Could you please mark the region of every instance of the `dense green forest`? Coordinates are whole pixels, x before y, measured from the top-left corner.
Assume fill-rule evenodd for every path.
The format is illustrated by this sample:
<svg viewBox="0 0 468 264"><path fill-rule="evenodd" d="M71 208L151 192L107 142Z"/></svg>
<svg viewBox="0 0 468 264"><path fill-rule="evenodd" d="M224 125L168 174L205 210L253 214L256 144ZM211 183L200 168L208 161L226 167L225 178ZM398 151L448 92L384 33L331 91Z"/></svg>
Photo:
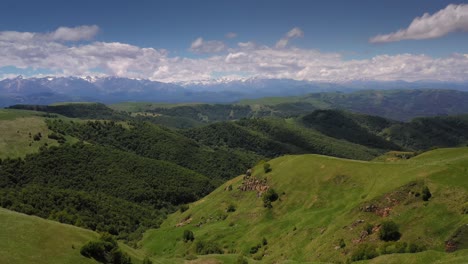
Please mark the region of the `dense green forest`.
<svg viewBox="0 0 468 264"><path fill-rule="evenodd" d="M57 133L71 135L85 141L115 148L125 151L134 153L149 158L168 161L198 172L209 177L209 178L218 180L230 178L243 172L257 161L261 159L261 157L252 153L247 153L229 149L219 149L215 150L205 147L173 130L156 125L144 122L129 122L125 128L121 123L109 122L91 121L83 123L75 122L69 122L58 120L48 120L48 127Z"/></svg>
<svg viewBox="0 0 468 264"><path fill-rule="evenodd" d="M337 92L331 92L315 93L302 96L292 97L277 97L246 100L239 102L240 105L257 106L266 106L277 110L279 106L286 111L291 111L295 109L295 115L307 114L316 109L338 109L371 115L374 115L401 121L408 121L416 117L442 116L462 114L468 113L468 92L453 90L429 89L414 89L410 90L363 90L349 93Z"/></svg>
<svg viewBox="0 0 468 264"><path fill-rule="evenodd" d="M105 105L100 103L67 103L69 104L45 105L15 105L8 107L11 109L18 109L38 111L48 113L54 113L73 118L101 119L112 120L124 120L128 118L128 113L115 111L111 109Z"/></svg>
<svg viewBox="0 0 468 264"><path fill-rule="evenodd" d="M185 130L182 133L198 142L212 146L224 146L251 151L269 157L287 154L316 153L354 159L368 160L390 150L422 151L439 147L450 147L465 146L468 142L468 115L445 117L417 118L410 122L400 122L379 117L334 110L317 110L309 114L295 118L284 119L280 118L264 118L242 119L237 121L217 123L202 127Z"/></svg>
<svg viewBox="0 0 468 264"><path fill-rule="evenodd" d="M136 103L130 105L120 104L114 106L115 109L133 111L136 107L139 111L174 118L185 118L185 125L179 128L185 128L189 125L196 126L200 123L209 123L247 118L272 116L284 118L295 117L308 114L315 110L322 109L337 109L370 115L374 115L400 121L408 121L417 117L444 116L468 113L468 92L452 90L428 89L416 89L414 90L366 90L347 93L341 92L331 92L315 93L302 96L290 97L276 97L246 100L233 104L208 104L174 105L166 106L158 104ZM166 122L166 125L177 127L178 122L170 122L166 119L159 118L159 122ZM186 120L192 120L191 124Z"/></svg>
<svg viewBox="0 0 468 264"><path fill-rule="evenodd" d="M40 153L29 155L24 159L4 159L0 165L0 189L2 207L88 228L101 231L106 231L128 239L132 232L142 232L145 228L157 226L168 210L172 211L177 205L195 201L213 190L214 186L208 178L182 167L167 162L146 158L129 153L95 145L79 143L72 145L65 144L59 147L44 148Z"/></svg>

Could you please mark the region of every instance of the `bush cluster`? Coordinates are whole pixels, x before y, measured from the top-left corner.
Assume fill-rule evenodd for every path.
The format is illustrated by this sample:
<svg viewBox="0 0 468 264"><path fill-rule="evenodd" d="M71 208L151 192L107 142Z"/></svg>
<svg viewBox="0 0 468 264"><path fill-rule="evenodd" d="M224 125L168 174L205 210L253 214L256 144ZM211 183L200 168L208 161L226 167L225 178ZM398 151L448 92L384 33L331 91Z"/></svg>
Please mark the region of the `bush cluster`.
<svg viewBox="0 0 468 264"><path fill-rule="evenodd" d="M80 251L81 254L86 257L95 259L96 261L107 264L131 264L132 262L130 257L125 253L120 250L117 243L114 239L110 234L104 234L97 240L90 241L83 246Z"/></svg>
<svg viewBox="0 0 468 264"><path fill-rule="evenodd" d="M271 209L272 208L272 204L271 203L277 200L279 197L275 190L271 188L267 190L268 191L264 193L263 196L264 207L267 208Z"/></svg>
<svg viewBox="0 0 468 264"><path fill-rule="evenodd" d="M183 234L183 238L184 242L193 241L195 238L193 232L190 230L185 230Z"/></svg>
<svg viewBox="0 0 468 264"><path fill-rule="evenodd" d="M381 228L379 232L379 237L381 240L388 241L395 241L400 239L401 235L398 225L395 222L391 221L385 221L381 223Z"/></svg>
<svg viewBox="0 0 468 264"><path fill-rule="evenodd" d="M196 253L200 255L215 254L222 254L224 253L220 246L215 242L213 241L197 241L195 245L195 249Z"/></svg>

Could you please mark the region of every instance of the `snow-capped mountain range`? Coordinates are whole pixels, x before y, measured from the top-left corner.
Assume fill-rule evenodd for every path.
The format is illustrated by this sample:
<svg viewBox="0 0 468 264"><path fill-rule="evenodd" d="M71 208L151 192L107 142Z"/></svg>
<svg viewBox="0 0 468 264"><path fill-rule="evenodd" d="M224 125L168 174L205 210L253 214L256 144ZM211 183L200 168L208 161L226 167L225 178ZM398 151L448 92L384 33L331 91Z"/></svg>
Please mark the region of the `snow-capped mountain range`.
<svg viewBox="0 0 468 264"><path fill-rule="evenodd" d="M134 79L115 77L98 77L94 76L74 77L55 77L25 78L19 76L11 79L0 80L0 106L6 106L14 104L47 104L64 101L95 101L109 103L128 101L167 102L210 102L222 103L231 102L246 98L256 98L268 96L286 96L299 95L316 92L337 91L347 92L362 89L404 89L427 88L449 89L468 90L468 83L416 82L410 83L401 81L393 82L365 81L358 81L346 83L322 83L284 79L268 79L252 78L240 80L210 80L180 83L166 83L142 79Z"/></svg>

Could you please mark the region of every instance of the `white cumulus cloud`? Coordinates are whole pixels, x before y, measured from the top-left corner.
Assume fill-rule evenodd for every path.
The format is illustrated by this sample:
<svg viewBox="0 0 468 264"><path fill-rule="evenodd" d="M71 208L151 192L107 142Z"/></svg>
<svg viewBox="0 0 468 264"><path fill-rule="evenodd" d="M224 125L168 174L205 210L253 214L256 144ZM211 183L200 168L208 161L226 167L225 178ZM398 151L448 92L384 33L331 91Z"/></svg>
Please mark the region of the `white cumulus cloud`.
<svg viewBox="0 0 468 264"><path fill-rule="evenodd" d="M383 34L370 38L370 43L379 43L392 42L404 40L416 40L438 38L457 31L468 31L468 4L463 4L457 5L451 4L432 15L425 13L423 16L415 18L409 26L405 29L401 29L393 33L387 34Z"/></svg>
<svg viewBox="0 0 468 264"><path fill-rule="evenodd" d="M60 27L56 30L48 35L51 40L58 41L72 41L89 40L93 38L99 31L99 27L95 25L91 25L93 26L81 26L72 28L66 27Z"/></svg>
<svg viewBox="0 0 468 264"><path fill-rule="evenodd" d="M124 43L90 41L74 43L73 40L83 40L95 35L89 33L76 35L67 34L54 38L44 38L57 31L47 33L3 31L0 35L0 67L11 66L22 69L45 69L59 76L81 76L102 74L112 76L148 79L165 82L180 82L212 79L219 72L229 73L229 78L233 80L238 72L238 78L254 77L265 78L283 78L312 81L337 82L360 80L377 80L384 81L403 80L407 81L428 80L451 81L468 81L468 54L456 54L446 57L439 58L418 54L379 55L366 59L347 60L340 53L322 52L316 50L284 46L283 48L271 47L251 42L239 42L236 46L228 48L225 44L217 45L199 38L192 43L192 48L198 52L215 52L199 58L172 56L165 49L145 48ZM302 30L292 30L284 36L290 38L303 36ZM1 79L9 76L0 74Z"/></svg>
<svg viewBox="0 0 468 264"><path fill-rule="evenodd" d="M190 50L195 53L218 53L226 49L227 48L225 44L221 41L215 40L211 40L205 41L203 38L199 37L191 43L191 45Z"/></svg>
<svg viewBox="0 0 468 264"><path fill-rule="evenodd" d="M291 39L296 38L303 37L304 35L303 31L299 28L297 27L292 28L288 33L275 44L276 48L285 48Z"/></svg>
<svg viewBox="0 0 468 264"><path fill-rule="evenodd" d="M65 41L74 41L89 40L93 39L95 35L99 32L99 27L95 25L90 26L84 25L86 26L70 27L60 27L54 31L47 33L22 32L12 31L4 31L0 32L0 41L7 42L19 42L23 43L28 42L42 42Z"/></svg>

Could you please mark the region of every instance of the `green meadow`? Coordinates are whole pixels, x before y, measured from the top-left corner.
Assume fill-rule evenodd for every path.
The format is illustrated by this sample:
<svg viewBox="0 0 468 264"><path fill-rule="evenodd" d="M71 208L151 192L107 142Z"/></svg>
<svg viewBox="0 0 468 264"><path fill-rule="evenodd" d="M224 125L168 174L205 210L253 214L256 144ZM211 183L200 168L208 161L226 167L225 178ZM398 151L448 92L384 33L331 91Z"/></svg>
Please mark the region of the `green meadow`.
<svg viewBox="0 0 468 264"><path fill-rule="evenodd" d="M46 137L51 133L48 129L41 112L22 110L4 109L0 109L0 158L4 158L8 157L12 158L25 156L26 154L38 152L39 148L46 144L50 146L58 145L57 141ZM34 140L34 135L39 133L43 136L38 141Z"/></svg>
<svg viewBox="0 0 468 264"><path fill-rule="evenodd" d="M468 216L461 211L468 200L468 148L456 148L435 150L408 160L388 162L370 162L349 160L317 155L284 156L270 161L272 171L266 174L261 165L254 168L253 177L267 180L267 184L279 194L279 199L272 203L272 209L264 208L262 199L258 197L255 191L241 191L237 188L242 184L243 176L230 180L206 197L190 205L188 210L172 214L159 229L149 230L140 245L156 258L173 258L182 262L195 256L199 241L219 249L225 254L236 255L242 254L252 261L266 263L287 262L346 262L361 244L372 243L378 247L384 244L375 232L359 240L365 226L369 224L376 228L385 220L391 220L397 223L402 234L400 241L424 246L428 251L412 254L399 254L383 255L372 260L368 263L425 263L429 260L439 260L443 263L457 263L468 256L468 251L464 250L449 254L444 252L445 241L460 227L468 223ZM432 193L432 197L428 202L411 194L420 191L423 186L428 186ZM361 210L369 205L388 208L389 214L385 216ZM194 241L183 242L184 230L193 231ZM235 212L226 212L231 205L235 208ZM251 248L261 244L257 252ZM341 239L345 244L344 248L339 246ZM212 255L218 259L224 255ZM263 238L268 243L263 246Z"/></svg>

